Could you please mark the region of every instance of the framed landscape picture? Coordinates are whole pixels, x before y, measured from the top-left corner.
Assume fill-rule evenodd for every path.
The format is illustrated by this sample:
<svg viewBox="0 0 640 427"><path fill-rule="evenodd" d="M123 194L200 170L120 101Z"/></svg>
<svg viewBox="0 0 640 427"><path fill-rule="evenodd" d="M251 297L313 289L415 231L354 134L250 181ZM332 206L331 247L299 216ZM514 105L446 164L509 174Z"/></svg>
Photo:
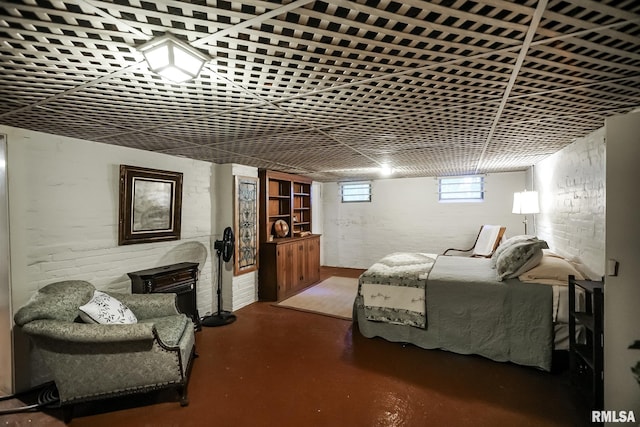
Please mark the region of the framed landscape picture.
<svg viewBox="0 0 640 427"><path fill-rule="evenodd" d="M119 227L118 245L174 240L179 240L181 227L182 181L183 177L182 173L158 170L120 164Z"/></svg>

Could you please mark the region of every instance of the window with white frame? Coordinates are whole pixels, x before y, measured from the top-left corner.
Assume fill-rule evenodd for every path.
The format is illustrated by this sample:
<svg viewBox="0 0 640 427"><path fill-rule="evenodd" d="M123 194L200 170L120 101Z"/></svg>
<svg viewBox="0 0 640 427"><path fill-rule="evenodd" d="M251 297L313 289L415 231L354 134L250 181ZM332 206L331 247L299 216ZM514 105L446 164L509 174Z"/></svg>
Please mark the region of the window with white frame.
<svg viewBox="0 0 640 427"><path fill-rule="evenodd" d="M438 185L439 201L444 202L479 202L484 200L484 195L485 191L484 184L484 176L478 175L468 175L470 176L448 177L444 177L438 178Z"/></svg>
<svg viewBox="0 0 640 427"><path fill-rule="evenodd" d="M371 182L350 182L348 183L340 183L341 193L341 199L343 203L352 202L371 202Z"/></svg>

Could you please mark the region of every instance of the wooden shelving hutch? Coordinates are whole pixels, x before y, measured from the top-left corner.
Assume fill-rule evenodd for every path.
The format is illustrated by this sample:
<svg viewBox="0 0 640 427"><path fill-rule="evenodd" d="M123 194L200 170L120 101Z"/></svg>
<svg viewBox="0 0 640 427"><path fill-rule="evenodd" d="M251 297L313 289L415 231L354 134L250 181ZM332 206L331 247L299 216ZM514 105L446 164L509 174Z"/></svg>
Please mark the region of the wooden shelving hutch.
<svg viewBox="0 0 640 427"><path fill-rule="evenodd" d="M292 217L293 231L294 236L299 235L302 233L311 233L311 182L297 182L293 181L293 213Z"/></svg>
<svg viewBox="0 0 640 427"><path fill-rule="evenodd" d="M569 276L569 314L570 366L571 378L574 385L587 396L590 405L593 410L602 410L604 393L604 320L604 281L576 280L574 276ZM578 287L582 289L584 294L584 311L579 311L576 306L576 292ZM584 328L585 336L583 342L577 342L576 337L577 328L580 324Z"/></svg>
<svg viewBox="0 0 640 427"><path fill-rule="evenodd" d="M312 201L311 192L312 180L306 177L274 171L260 170L260 251L261 261L259 271L259 296L261 300L281 300L318 281L320 264L319 258L320 244L320 236L312 234ZM279 219L287 223L289 231L285 237L277 237L273 226Z"/></svg>

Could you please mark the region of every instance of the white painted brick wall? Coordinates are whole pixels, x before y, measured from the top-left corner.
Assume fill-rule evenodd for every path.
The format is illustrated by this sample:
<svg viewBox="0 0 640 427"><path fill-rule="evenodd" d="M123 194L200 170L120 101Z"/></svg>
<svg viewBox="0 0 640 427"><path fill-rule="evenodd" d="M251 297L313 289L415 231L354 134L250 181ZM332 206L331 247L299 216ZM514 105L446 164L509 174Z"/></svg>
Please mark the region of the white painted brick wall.
<svg viewBox="0 0 640 427"><path fill-rule="evenodd" d="M258 278L257 271L255 271L236 276L234 276L233 285L233 310L237 310L258 300L257 295L257 290Z"/></svg>
<svg viewBox="0 0 640 427"><path fill-rule="evenodd" d="M235 230L234 217L234 189L236 176L253 177L258 177L258 171L256 167L234 164L217 165L217 168L213 185L216 208L213 214L215 227L214 239L221 239L225 227L230 226ZM237 276L233 276L233 263L229 262L223 265L222 286L223 310L233 311L257 301L257 272L250 272ZM214 290L214 298L212 312L217 310L217 295ZM214 250L214 272L217 271L217 259ZM216 276L214 282L218 281ZM211 245L213 249L213 240Z"/></svg>
<svg viewBox="0 0 640 427"><path fill-rule="evenodd" d="M38 288L58 280L78 279L90 281L99 289L130 292L130 281L126 273L175 262L190 261L202 262L197 296L199 310L205 311L210 309L212 301L212 266L209 248L211 233L211 184L212 164L117 146L102 144L7 127L0 127L0 132L8 134L8 156L11 245L12 297L14 311L24 304ZM128 164L183 173L182 239L178 241L118 246L117 242L118 230L119 164Z"/></svg>
<svg viewBox="0 0 640 427"><path fill-rule="evenodd" d="M536 229L539 236L547 241L552 249L562 255L582 264L591 277L598 278L604 274L605 226L605 156L604 127L580 139L535 165L533 171L535 188L539 191L541 212L536 217Z"/></svg>
<svg viewBox="0 0 640 427"><path fill-rule="evenodd" d="M507 226L507 236L523 233L522 217L511 213L514 192L524 190L526 173L522 172L487 174L485 201L481 203L438 203L437 178L403 178L372 181L372 203L341 203L339 183L323 183L321 192L322 212L322 257L325 265L358 268L366 268L385 255L397 251L413 251L441 253L449 247L466 248L471 247L481 224L499 224Z"/></svg>

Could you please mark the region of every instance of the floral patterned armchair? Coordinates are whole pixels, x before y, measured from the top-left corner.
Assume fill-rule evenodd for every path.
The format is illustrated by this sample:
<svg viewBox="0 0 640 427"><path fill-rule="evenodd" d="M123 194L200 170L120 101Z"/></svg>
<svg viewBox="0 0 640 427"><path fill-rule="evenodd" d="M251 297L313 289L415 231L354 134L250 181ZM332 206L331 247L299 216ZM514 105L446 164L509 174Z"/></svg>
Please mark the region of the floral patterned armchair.
<svg viewBox="0 0 640 427"><path fill-rule="evenodd" d="M129 324L89 324L79 319L79 307L84 305L92 299L95 289L90 283L82 281L64 281L48 285L38 291L31 300L14 315L15 323L28 335L50 371L57 388L61 404L68 412L69 418L73 403L170 387L178 388L181 406L187 406L187 384L192 361L195 354L195 341L193 324L187 316L178 312L176 307L175 294L124 294L108 293L129 308L135 315L137 322Z"/></svg>

